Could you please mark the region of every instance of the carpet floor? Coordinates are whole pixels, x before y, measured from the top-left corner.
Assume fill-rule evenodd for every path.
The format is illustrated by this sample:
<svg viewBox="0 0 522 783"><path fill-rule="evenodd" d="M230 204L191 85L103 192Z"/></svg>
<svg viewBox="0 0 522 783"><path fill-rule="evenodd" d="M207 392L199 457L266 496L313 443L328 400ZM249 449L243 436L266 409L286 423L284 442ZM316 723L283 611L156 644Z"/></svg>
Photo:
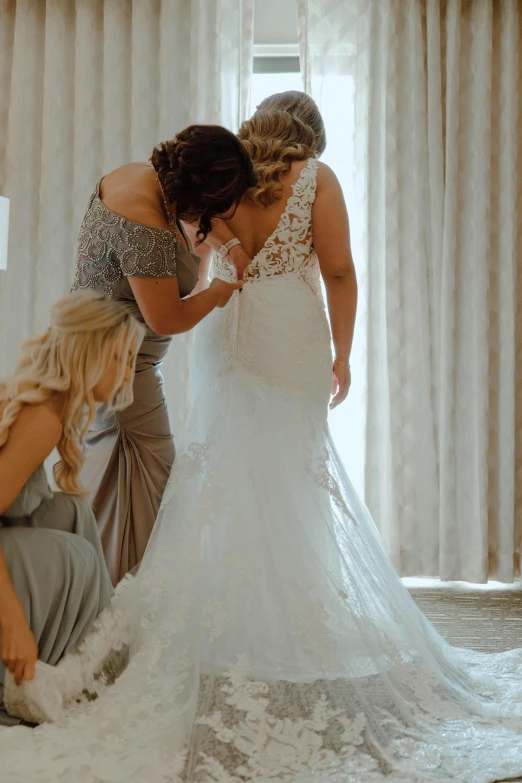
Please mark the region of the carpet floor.
<svg viewBox="0 0 522 783"><path fill-rule="evenodd" d="M413 587L405 580L412 596L418 605L439 632L453 645L485 652L498 652L522 646L522 586L503 585L497 588L488 588L460 583L435 583L426 581L426 586L421 586L417 581Z"/></svg>
<svg viewBox="0 0 522 783"><path fill-rule="evenodd" d="M417 604L443 637L453 645L489 653L502 651L522 646L522 585L477 586L460 583L439 583L429 580L404 580L412 596ZM522 783L522 777L515 780Z"/></svg>

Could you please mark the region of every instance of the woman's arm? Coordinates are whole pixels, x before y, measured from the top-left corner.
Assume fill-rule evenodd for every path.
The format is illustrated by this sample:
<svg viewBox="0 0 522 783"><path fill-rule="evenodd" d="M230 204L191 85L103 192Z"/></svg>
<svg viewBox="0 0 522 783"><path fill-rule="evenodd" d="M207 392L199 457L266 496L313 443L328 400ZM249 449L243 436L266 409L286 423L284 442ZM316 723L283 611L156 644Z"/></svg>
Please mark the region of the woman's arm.
<svg viewBox="0 0 522 783"><path fill-rule="evenodd" d="M171 335L189 331L216 307L225 307L235 290L239 289L241 285L220 280L214 280L207 290L185 299L181 300L177 281L174 276L161 278L128 275L128 280L140 310L147 324L154 332L164 335ZM108 191L106 181L113 175L109 175L101 183L101 198L108 208L127 219L145 226L161 228L170 232L170 227L163 209L163 203L158 197L158 187L156 176L150 166L142 165L141 179L129 178L128 187L123 187L121 179L118 188ZM132 164L135 168L139 164Z"/></svg>
<svg viewBox="0 0 522 783"><path fill-rule="evenodd" d="M10 429L7 442L0 450L0 514L8 508L18 495L25 483L57 445L62 433L62 426L56 411L46 403L35 405L25 405ZM17 684L34 677L34 669L38 654L37 646L14 588L0 547L0 608L1 658L5 665L13 674Z"/></svg>
<svg viewBox="0 0 522 783"><path fill-rule="evenodd" d="M350 244L349 221L342 191L336 176L326 164L318 163L316 198L312 210L314 245L318 257L327 295L327 301L335 353L334 372L337 382L337 387L330 407L335 407L347 397L350 383L349 359L352 345L357 304L357 282Z"/></svg>
<svg viewBox="0 0 522 783"><path fill-rule="evenodd" d="M241 283L231 283L217 279L191 296L181 299L176 277L157 278L153 277L135 277L129 276L128 280L140 310L147 324L154 332L164 335L173 335L189 331L217 307L225 307L235 290L241 288ZM131 208L126 209L125 216L142 224L162 228L169 228L164 217L154 205L149 206L142 200L136 199ZM208 256L198 279L198 284L208 265L211 261ZM206 252L200 244L200 253Z"/></svg>
<svg viewBox="0 0 522 783"><path fill-rule="evenodd" d="M217 307L223 307L227 304L235 290L239 290L242 286L242 282L230 283L220 279L214 279L206 290L184 299L180 298L178 283L175 277L167 278L127 277L141 312L148 326L157 334L170 335L187 332L195 326L213 310Z"/></svg>
<svg viewBox="0 0 522 783"><path fill-rule="evenodd" d="M194 296L207 289L210 284L210 273L213 257L213 250L206 242L196 245L196 227L184 223L184 227L186 232L191 238L192 243L194 247L194 252L200 259L198 279L197 284L189 296Z"/></svg>
<svg viewBox="0 0 522 783"><path fill-rule="evenodd" d="M6 667L14 676L16 684L20 685L23 680L32 680L35 673L35 664L38 657L38 649L37 645L11 581L3 555L2 547L0 545L0 635L1 645L0 654L2 661Z"/></svg>
<svg viewBox="0 0 522 783"><path fill-rule="evenodd" d="M213 251L217 251L227 242L235 237L228 221L216 218L212 222L212 231L208 234L204 243L197 245L197 226L190 224L183 224L187 231L195 248L195 252L203 259L202 252L206 255ZM237 274L237 280L243 280L245 270L250 264L252 260L245 251L242 245L235 245L228 253L227 258L231 264L235 267Z"/></svg>
<svg viewBox="0 0 522 783"><path fill-rule="evenodd" d="M59 442L62 432L62 426L59 416L50 402L46 402L33 405L24 405L10 429L7 441L0 451L0 515L12 504L27 481L37 468L42 464Z"/></svg>

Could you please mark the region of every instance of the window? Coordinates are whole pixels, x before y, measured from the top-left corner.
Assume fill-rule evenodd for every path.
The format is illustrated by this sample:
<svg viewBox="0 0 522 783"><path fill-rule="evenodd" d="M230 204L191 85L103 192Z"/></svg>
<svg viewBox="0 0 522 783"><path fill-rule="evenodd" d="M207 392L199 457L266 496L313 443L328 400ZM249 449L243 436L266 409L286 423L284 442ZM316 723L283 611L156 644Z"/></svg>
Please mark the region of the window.
<svg viewBox="0 0 522 783"><path fill-rule="evenodd" d="M250 115L254 112L258 104L266 97L276 92L291 90L303 90L303 82L299 62L298 45L255 45L254 50L253 73L251 88Z"/></svg>
<svg viewBox="0 0 522 783"><path fill-rule="evenodd" d="M363 222L359 204L354 188L354 164L351 141L354 131L354 82L350 76L329 75L324 77L321 87L321 112L325 123L328 145L321 159L334 170L343 189L349 212L353 254L357 260L358 231ZM335 443L348 474L358 493L364 497L364 381L358 368L363 366L361 359L364 349L361 325L356 330L351 359L353 371L352 388L347 401L330 415L330 426ZM251 90L251 114L264 98L274 93L289 90L303 90L304 86L299 64L299 44L263 43L254 46L253 76ZM293 35L297 36L297 24Z"/></svg>

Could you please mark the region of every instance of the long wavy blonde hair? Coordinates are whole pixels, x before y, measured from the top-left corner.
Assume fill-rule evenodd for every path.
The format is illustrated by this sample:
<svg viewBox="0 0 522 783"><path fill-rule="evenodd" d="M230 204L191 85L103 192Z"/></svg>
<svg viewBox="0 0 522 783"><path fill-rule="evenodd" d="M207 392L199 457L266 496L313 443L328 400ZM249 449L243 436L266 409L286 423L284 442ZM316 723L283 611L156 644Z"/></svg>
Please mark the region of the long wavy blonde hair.
<svg viewBox="0 0 522 783"><path fill-rule="evenodd" d="M297 91L289 91L269 96L260 103L252 117L244 122L237 133L252 160L258 183L247 191L246 197L255 204L267 205L281 198L282 192L281 174L289 170L294 160L303 160L313 157L320 157L326 147L326 136L323 119L315 102L305 93Z"/></svg>
<svg viewBox="0 0 522 783"><path fill-rule="evenodd" d="M95 414L95 402L93 391L113 355L121 356L121 363L108 407L111 411L129 406L133 398L132 382L123 381L130 353L135 357L144 335L144 327L135 319L124 305L108 299L102 294L87 290L73 292L56 303L51 310L51 325L44 334L27 339L22 346L19 359L12 376L0 384L0 399L8 401L0 421L0 448L6 443L10 429L24 405L43 403L56 394L62 395L62 435L57 447L61 460L54 465L53 471L57 485L65 492L82 495L86 491L79 482L79 473L84 461L84 439Z"/></svg>

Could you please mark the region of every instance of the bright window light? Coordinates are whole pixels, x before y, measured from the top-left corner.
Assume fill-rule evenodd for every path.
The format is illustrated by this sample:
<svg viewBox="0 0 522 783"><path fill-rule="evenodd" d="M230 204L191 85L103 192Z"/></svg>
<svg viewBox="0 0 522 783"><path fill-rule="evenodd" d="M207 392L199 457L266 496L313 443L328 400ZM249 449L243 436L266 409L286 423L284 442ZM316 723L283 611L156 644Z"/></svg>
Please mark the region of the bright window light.
<svg viewBox="0 0 522 783"><path fill-rule="evenodd" d="M251 93L250 114L253 114L259 103L265 98L277 92L281 92L291 90L303 91L303 83L301 74L298 72L284 72L282 73L254 73L252 79Z"/></svg>
<svg viewBox="0 0 522 783"><path fill-rule="evenodd" d="M336 445L348 474L358 493L364 498L365 420L365 381L363 376L365 343L362 302L365 296L362 289L363 277L359 265L362 255L359 251L363 215L361 209L361 199L355 188L353 149L354 119L354 80L350 75L327 75L321 81L321 111L325 125L327 138L327 149L320 159L332 168L340 182L346 201L350 223L351 245L359 280L359 309L350 361L352 370L352 386L347 400L330 414L329 423Z"/></svg>
<svg viewBox="0 0 522 783"><path fill-rule="evenodd" d="M327 148L321 159L334 170L343 189L349 213L352 238L352 249L357 267L359 235L362 218L359 199L354 189L353 133L354 125L354 83L350 76L324 76L321 87L321 108L327 135ZM360 317L357 324L351 359L352 371L352 387L347 401L330 414L330 427L340 455L357 492L364 497L364 430L365 426L364 381L361 370L364 347L363 340L364 329ZM251 114L264 98L277 92L304 89L301 73L297 72L253 73L251 93Z"/></svg>

